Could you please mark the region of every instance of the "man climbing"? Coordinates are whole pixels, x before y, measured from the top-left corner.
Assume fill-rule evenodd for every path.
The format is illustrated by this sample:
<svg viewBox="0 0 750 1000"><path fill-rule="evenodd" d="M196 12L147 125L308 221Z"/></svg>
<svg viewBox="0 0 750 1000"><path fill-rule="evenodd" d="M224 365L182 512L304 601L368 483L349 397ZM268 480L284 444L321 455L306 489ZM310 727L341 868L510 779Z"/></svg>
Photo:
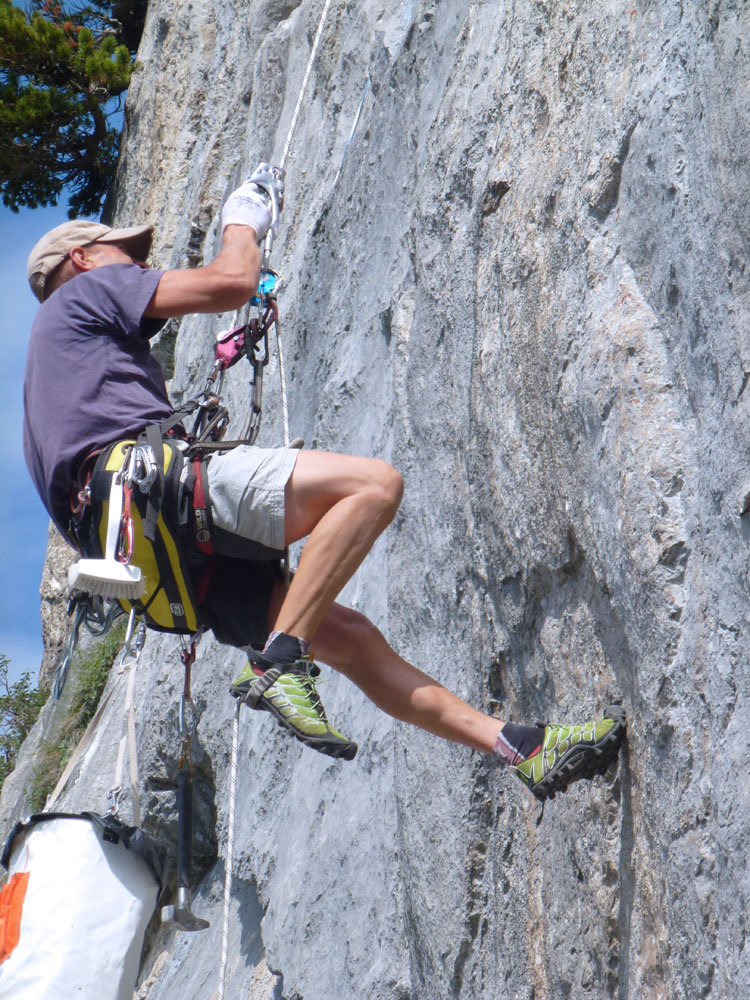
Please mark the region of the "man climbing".
<svg viewBox="0 0 750 1000"><path fill-rule="evenodd" d="M403 485L398 472L381 460L315 451L241 446L212 457L207 478L219 562L203 610L217 637L248 650L248 665L232 683L230 692L254 708L268 710L289 733L310 747L334 757L353 758L358 747L329 723L316 689L312 644L318 658L351 679L382 711L436 735L494 756L509 767L540 800L566 788L570 782L602 772L616 755L625 731L624 711L616 706L607 709L602 720L573 725L526 726L498 720L475 710L396 653L368 618L334 601L399 508ZM277 172L263 164L227 201L222 212L222 248L212 263L193 269L154 271L146 266L152 235L150 225L115 231L101 224L73 220L55 228L35 245L28 260L28 277L41 304L32 329L25 378L24 448L31 475L55 524L70 541L71 499L80 489L79 472L87 457L111 442L134 436L172 413L160 367L149 351L149 341L169 318L194 313L220 313L241 307L258 289L261 259L259 247L271 224L270 202L282 203L283 187ZM272 561L250 563L236 558L249 545L275 553L306 537L292 582L288 585Z"/></svg>

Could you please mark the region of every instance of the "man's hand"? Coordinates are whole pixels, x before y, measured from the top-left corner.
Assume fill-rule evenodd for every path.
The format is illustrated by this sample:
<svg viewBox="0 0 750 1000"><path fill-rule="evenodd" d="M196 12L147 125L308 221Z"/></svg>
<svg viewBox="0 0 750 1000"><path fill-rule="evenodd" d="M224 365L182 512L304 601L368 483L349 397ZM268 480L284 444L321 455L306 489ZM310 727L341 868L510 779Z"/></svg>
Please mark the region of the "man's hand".
<svg viewBox="0 0 750 1000"><path fill-rule="evenodd" d="M222 229L229 225L234 224L250 226L255 230L258 242L262 242L271 228L275 226L283 204L284 180L284 171L267 163L261 163L244 183L229 196L222 211Z"/></svg>
<svg viewBox="0 0 750 1000"><path fill-rule="evenodd" d="M275 201L276 207L276 214L280 214L283 207L285 171L281 167L276 167L269 163L261 162L245 183L255 184L265 191L272 203Z"/></svg>

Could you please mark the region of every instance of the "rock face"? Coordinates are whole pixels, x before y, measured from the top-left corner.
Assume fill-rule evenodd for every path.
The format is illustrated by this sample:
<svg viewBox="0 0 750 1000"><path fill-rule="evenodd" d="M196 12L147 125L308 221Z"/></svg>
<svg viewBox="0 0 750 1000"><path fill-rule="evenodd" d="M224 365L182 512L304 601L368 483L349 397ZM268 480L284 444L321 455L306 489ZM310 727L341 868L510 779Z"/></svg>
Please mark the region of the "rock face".
<svg viewBox="0 0 750 1000"><path fill-rule="evenodd" d="M330 717L361 743L355 763L333 762L285 741L266 715L243 714L227 997L233 1000L500 1000L726 998L750 991L746 933L750 902L748 760L748 492L750 270L748 264L750 11L740 0L583 4L333 1L289 159L286 205L272 263L288 278L281 302L292 432L314 447L386 457L404 474L408 486L401 512L343 596L375 620L395 647L470 702L503 718L582 720L617 700L629 711L628 744L615 775L575 787L549 805L538 827L538 807L519 783L488 760L390 721L338 676L322 689ZM128 110L113 216L116 223L157 222L156 266L193 266L216 253L221 200L258 160L281 156L320 8L318 3L152 0ZM193 677L201 746L196 911L212 923L198 938L161 929L151 940L138 996L145 1000L215 995L218 979L232 713L227 686L243 655L205 639ZM142 802L150 830L172 834L177 702L182 682L176 639L150 637L136 682ZM103 809L120 731L124 692L117 690L62 806ZM172 387L175 402L201 389L212 357L212 338L230 319L191 317L178 326ZM276 355L268 366L263 444L282 441ZM227 395L239 424L247 408L247 375L235 367Z"/></svg>
<svg viewBox="0 0 750 1000"><path fill-rule="evenodd" d="M64 599L64 590L66 586L69 566L73 560L74 552L50 522L49 538L45 564L40 588L42 627L44 642L44 655L39 677L39 685L46 690L51 690L55 670L63 651L70 625L67 615L67 603Z"/></svg>

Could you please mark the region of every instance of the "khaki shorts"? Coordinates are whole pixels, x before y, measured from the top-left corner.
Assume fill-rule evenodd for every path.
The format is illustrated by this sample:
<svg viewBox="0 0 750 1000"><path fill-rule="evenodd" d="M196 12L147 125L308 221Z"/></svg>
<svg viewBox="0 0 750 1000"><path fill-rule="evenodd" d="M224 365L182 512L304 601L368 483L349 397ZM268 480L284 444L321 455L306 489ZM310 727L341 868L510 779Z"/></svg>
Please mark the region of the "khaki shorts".
<svg viewBox="0 0 750 1000"><path fill-rule="evenodd" d="M294 449L282 448L267 449L244 445L213 457L208 466L208 485L214 529L220 537L225 533L243 538L275 550L283 550L285 546L284 513L284 491L300 451Z"/></svg>
<svg viewBox="0 0 750 1000"><path fill-rule="evenodd" d="M219 642L243 648L253 645L262 648L268 636L268 611L275 584L284 579L279 563L284 547L284 489L300 452L293 449L263 449L252 446L239 446L229 452L213 456L207 465L207 483L212 513L214 556L207 556L198 550L190 532L185 537L194 583L197 589L208 571L209 584L201 605L203 617Z"/></svg>

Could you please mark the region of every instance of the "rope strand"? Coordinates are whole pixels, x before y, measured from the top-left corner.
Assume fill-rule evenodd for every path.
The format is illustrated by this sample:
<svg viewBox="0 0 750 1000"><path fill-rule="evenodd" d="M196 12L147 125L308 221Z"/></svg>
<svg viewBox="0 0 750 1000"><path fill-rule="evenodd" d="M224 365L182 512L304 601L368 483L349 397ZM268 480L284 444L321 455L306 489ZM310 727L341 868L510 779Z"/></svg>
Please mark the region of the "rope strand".
<svg viewBox="0 0 750 1000"><path fill-rule="evenodd" d="M221 956L219 980L218 1000L224 1000L225 994L227 964L228 962L230 910L232 886L235 819L236 792L238 763L239 726L241 703L238 700L232 727L232 741L230 771L230 787L227 844L225 862L225 874L223 908Z"/></svg>
<svg viewBox="0 0 750 1000"><path fill-rule="evenodd" d="M292 137L296 126L304 96L307 88L313 65L321 39L331 0L326 0L321 13L316 33L299 93L279 166L283 169L287 159L291 145Z"/></svg>
<svg viewBox="0 0 750 1000"><path fill-rule="evenodd" d="M233 722L230 770L229 804L223 908L221 955L219 978L218 1000L225 1000L227 966L228 962L230 910L232 887L238 754L239 731L241 704L238 700ZM279 165L283 169L289 154L292 140L330 6L331 0L325 0L316 32ZM277 316L275 323L277 352L279 361L284 446L289 447L289 421L284 360L280 329ZM289 557L287 548L285 561L288 569ZM239 316L239 309L233 321L233 326Z"/></svg>
<svg viewBox="0 0 750 1000"><path fill-rule="evenodd" d="M282 412L283 436L284 446L289 447L290 438L289 431L289 420L285 368L280 327L277 319L275 323L276 339L276 343L279 366Z"/></svg>

